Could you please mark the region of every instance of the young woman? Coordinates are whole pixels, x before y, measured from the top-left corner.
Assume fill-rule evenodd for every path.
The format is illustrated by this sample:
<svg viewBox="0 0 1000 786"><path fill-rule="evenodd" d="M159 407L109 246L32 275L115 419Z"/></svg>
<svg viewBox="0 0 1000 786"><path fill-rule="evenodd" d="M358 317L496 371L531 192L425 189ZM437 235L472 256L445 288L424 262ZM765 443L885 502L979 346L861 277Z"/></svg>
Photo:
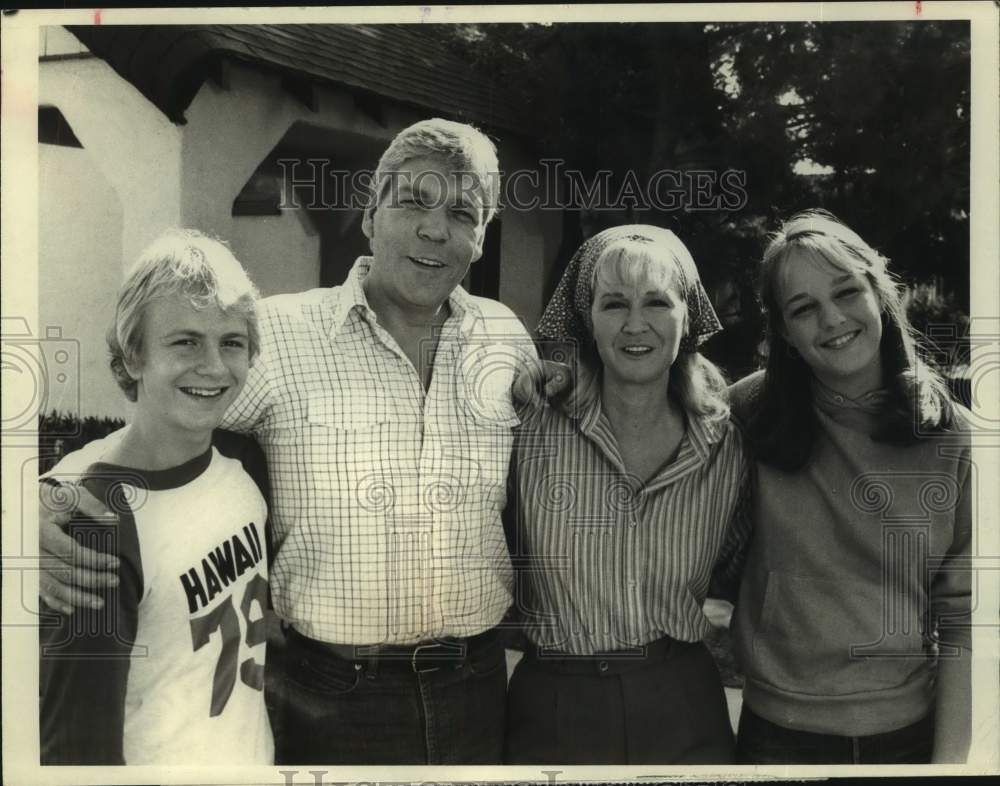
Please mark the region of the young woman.
<svg viewBox="0 0 1000 786"><path fill-rule="evenodd" d="M887 269L887 260L831 214L815 210L794 216L774 235L763 257L762 297L770 321L767 373L752 375L733 387L731 403L756 458L749 548L728 567L733 576L745 560L734 622L736 646L746 677L738 739L738 760L757 763L904 763L965 760L969 738L970 694L970 574L960 569L971 543L971 471L965 409L950 401L938 376L918 359L899 288ZM750 530L741 526L726 551L739 551Z"/></svg>
<svg viewBox="0 0 1000 786"><path fill-rule="evenodd" d="M650 226L625 226L607 230L588 240L574 256L538 327L540 338L574 344L579 352L575 385L560 406L543 405L525 414L516 442L510 499L518 519L516 555L527 555L518 606L531 647L513 674L508 695L506 762L527 764L719 763L732 760L733 738L719 674L702 640L711 626L702 609L712 569L747 471L740 436L729 420L721 374L697 352L698 345L720 327L688 251L672 232Z"/></svg>

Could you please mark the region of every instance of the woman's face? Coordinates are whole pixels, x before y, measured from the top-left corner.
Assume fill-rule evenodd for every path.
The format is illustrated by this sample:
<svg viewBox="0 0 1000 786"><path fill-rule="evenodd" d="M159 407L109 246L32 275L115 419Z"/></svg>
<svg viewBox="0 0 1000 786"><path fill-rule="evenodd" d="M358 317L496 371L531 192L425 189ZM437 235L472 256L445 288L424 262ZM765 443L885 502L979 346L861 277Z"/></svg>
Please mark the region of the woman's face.
<svg viewBox="0 0 1000 786"><path fill-rule="evenodd" d="M611 270L602 267L597 273L591 310L594 340L604 368L605 382L614 384L666 386L670 368L677 356L687 320L687 308L676 285L667 283L672 278L666 275L655 277L660 281L651 281L650 277L642 275L623 281Z"/></svg>
<svg viewBox="0 0 1000 786"><path fill-rule="evenodd" d="M797 351L819 380L835 390L850 396L857 396L882 386L880 351L882 333L881 310L879 298L864 275L835 266L808 252L793 252L784 262L780 275L779 293L784 337Z"/></svg>

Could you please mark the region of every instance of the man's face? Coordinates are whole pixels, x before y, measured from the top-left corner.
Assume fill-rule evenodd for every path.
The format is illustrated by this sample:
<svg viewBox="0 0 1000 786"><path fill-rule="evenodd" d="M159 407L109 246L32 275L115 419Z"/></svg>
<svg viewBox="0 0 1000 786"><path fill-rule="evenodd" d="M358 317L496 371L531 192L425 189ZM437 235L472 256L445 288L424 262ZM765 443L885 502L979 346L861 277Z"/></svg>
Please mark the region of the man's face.
<svg viewBox="0 0 1000 786"><path fill-rule="evenodd" d="M481 256L485 232L482 190L472 187L468 174L463 178L448 161L436 156L426 156L407 160L391 177L387 192L376 209L365 212L363 231L370 240L374 261L366 286L370 299L388 301L406 311L435 311L441 307L455 288L464 278L471 264Z"/></svg>

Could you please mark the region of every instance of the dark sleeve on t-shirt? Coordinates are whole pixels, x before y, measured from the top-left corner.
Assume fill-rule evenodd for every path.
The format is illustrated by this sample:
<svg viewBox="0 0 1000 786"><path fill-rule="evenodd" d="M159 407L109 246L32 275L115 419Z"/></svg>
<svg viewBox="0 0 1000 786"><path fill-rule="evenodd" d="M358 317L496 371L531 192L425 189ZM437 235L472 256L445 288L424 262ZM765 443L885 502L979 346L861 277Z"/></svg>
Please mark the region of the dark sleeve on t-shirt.
<svg viewBox="0 0 1000 786"><path fill-rule="evenodd" d="M213 433L213 445L222 455L240 461L244 470L254 480L266 502L268 510L268 519L272 510L268 467L265 453L253 436L241 434L223 429L216 429ZM267 520L264 525L269 568L273 560L274 548L271 525Z"/></svg>
<svg viewBox="0 0 1000 786"><path fill-rule="evenodd" d="M67 524L67 532L81 543L102 552L115 554L120 561L118 586L95 591L105 600L102 609L79 608L69 617L43 606L44 616L40 625L40 761L42 765L124 764L124 741L125 705L130 661L137 628L139 603L143 593L143 580L135 519L120 490L116 494L113 480L87 477L82 484L118 516L118 521L79 516Z"/></svg>
<svg viewBox="0 0 1000 786"><path fill-rule="evenodd" d="M257 485L270 508L270 491L268 467L266 457L261 447L252 436L241 434L223 429L216 429L213 433L212 443L222 455L240 461L244 469Z"/></svg>

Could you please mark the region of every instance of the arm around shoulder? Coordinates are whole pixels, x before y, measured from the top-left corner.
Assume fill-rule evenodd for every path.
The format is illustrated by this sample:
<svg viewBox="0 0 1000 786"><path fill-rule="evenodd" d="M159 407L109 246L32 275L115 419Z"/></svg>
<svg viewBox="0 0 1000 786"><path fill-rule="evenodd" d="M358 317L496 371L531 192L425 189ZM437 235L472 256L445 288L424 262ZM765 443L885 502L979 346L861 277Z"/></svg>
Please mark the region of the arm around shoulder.
<svg viewBox="0 0 1000 786"><path fill-rule="evenodd" d="M101 457L111 444L124 433L124 428L100 440L96 440L64 457L53 469L43 475L39 487L39 550L41 557L39 568L40 597L54 610L71 615L75 608L85 606L100 608L105 602L99 593L85 591L111 586L116 579L117 560L113 555L102 553L86 547L66 534L63 529L77 512L95 518L106 515L106 506L79 483L86 469Z"/></svg>
<svg viewBox="0 0 1000 786"><path fill-rule="evenodd" d="M736 502L731 513L724 540L712 574L709 590L710 597L723 599L735 605L754 527L753 516L753 497L754 469L753 462L741 440L739 457L741 461Z"/></svg>
<svg viewBox="0 0 1000 786"><path fill-rule="evenodd" d="M100 609L81 607L68 616L58 615L51 625L40 628L40 755L42 764L124 764L125 703L131 652L137 629L138 607L142 592L141 569L137 566L138 546L133 525L110 525L85 519L75 519L71 527L76 535L114 543L123 563L118 586L99 590L104 603ZM109 537L110 526L116 527L115 536Z"/></svg>
<svg viewBox="0 0 1000 786"><path fill-rule="evenodd" d="M733 421L742 428L746 426L751 416L758 405L760 397L763 391L765 376L765 371L757 371L730 385L727 391L731 409Z"/></svg>

